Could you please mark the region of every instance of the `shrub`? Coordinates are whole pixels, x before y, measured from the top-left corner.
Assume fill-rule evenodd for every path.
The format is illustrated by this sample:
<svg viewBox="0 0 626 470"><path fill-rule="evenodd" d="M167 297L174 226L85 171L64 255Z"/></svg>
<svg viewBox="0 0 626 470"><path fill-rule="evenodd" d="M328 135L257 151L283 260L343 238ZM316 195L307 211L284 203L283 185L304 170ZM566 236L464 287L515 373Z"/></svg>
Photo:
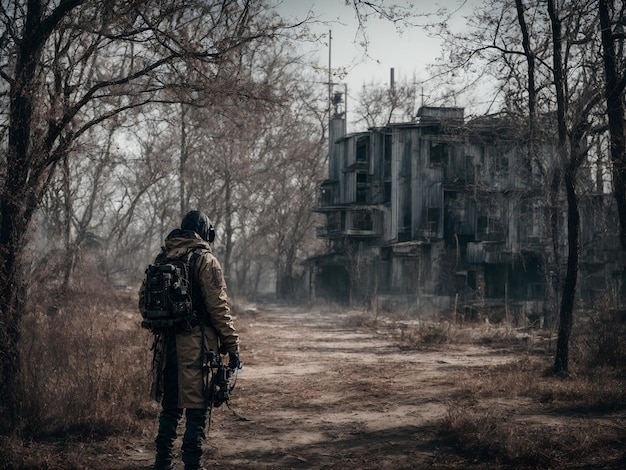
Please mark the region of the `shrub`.
<svg viewBox="0 0 626 470"><path fill-rule="evenodd" d="M605 303L598 303L596 307L587 313L587 321L584 323L582 336L588 363L593 366L602 366L619 367L623 368L626 364L626 343L624 339L626 336L626 310L622 309L611 308Z"/></svg>
<svg viewBox="0 0 626 470"><path fill-rule="evenodd" d="M75 296L54 314L32 311L23 318L21 347L22 367L21 375L22 397L20 414L22 422L20 431L26 436L35 437L60 434L94 437L131 431L137 426L136 417L145 406L150 380L149 333L141 329L138 316L130 303L114 306L105 292L99 296Z"/></svg>

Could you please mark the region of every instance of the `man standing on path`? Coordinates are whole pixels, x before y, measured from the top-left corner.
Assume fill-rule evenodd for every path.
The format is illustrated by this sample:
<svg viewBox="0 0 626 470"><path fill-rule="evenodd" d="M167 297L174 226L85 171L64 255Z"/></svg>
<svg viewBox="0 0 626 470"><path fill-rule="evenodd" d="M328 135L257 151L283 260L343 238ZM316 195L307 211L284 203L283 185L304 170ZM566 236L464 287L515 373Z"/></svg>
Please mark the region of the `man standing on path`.
<svg viewBox="0 0 626 470"><path fill-rule="evenodd" d="M173 230L165 239L165 246L155 260L155 264L174 260L187 259L190 275L192 313L184 323L178 323L174 326L155 330L152 395L154 399L161 402L162 408L159 418L159 427L156 439L156 455L153 470L172 470L173 446L179 421L185 410L186 424L182 444L182 458L185 470L201 470L202 444L205 438L205 430L210 401L204 365L208 353L229 355L229 368L236 369L240 366L239 353L239 337L235 330L226 292L226 285L220 264L212 253L211 244L215 237L215 231L208 217L200 211L191 211L183 218L180 229ZM143 285L139 297L139 307L145 319L146 296Z"/></svg>

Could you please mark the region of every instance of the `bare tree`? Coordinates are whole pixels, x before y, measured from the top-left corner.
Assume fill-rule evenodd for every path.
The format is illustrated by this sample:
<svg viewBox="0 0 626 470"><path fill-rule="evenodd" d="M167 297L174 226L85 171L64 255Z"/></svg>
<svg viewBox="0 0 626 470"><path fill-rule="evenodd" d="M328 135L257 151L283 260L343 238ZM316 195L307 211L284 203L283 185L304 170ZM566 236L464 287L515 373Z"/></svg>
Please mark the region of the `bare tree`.
<svg viewBox="0 0 626 470"><path fill-rule="evenodd" d="M319 178L322 158L319 151L325 134L325 121L321 115L325 107L320 95L324 91L321 86L311 87L311 83L319 83L322 79L305 75L302 59L293 53L293 44L284 38L280 43L269 43L241 49L236 67L226 64L223 71L250 85L251 92L224 94L204 107L188 106L186 113L185 137L186 161L184 177L186 204L204 208L209 212L217 228L216 249L221 250L221 259L225 273L230 278L229 287L235 294L253 293L254 277L263 271L278 269L290 273L304 255L301 247L313 238L310 205ZM288 215L284 220L276 221L276 210ZM275 244L277 233L282 233L283 241Z"/></svg>
<svg viewBox="0 0 626 470"><path fill-rule="evenodd" d="M20 319L23 313L25 285L22 268L29 224L59 165L94 126L125 111L151 103L172 101L170 91L193 90L197 83L211 83L214 89L223 86L237 88L224 77L212 81L213 64L225 62L241 45L271 37L279 26L268 21L257 21L263 14L263 4L242 0L161 2L148 0L127 1L63 0L48 2L41 0L22 0L0 5L3 51L0 59L0 76L3 81L7 128L7 138L4 142L6 166L0 191L0 405L8 411L12 426L17 423L16 380L20 366L18 347L20 336ZM55 89L53 95L43 92L50 87Z"/></svg>
<svg viewBox="0 0 626 470"><path fill-rule="evenodd" d="M567 373L569 361L569 343L573 322L573 314L576 292L580 251L580 217L576 187L577 172L587 152L584 139L591 125L588 117L592 108L599 100L599 94L593 91L580 97L586 100L581 103L570 103L572 96L566 96L568 82L565 76L566 59L563 54L562 20L553 0L548 0L547 6L551 24L553 44L553 71L557 110L558 146L559 160L564 167L564 178L567 200L567 229L568 247L567 266L560 308L560 317L554 367L554 373ZM568 107L579 106L575 118L570 121L571 128L568 130L566 115ZM579 31L574 28L574 38Z"/></svg>
<svg viewBox="0 0 626 470"><path fill-rule="evenodd" d="M623 69L623 45L624 39L623 24L626 5L622 2L618 13L612 0L598 0L598 7L602 46L602 54L605 76L605 85L604 94L606 103L610 137L610 154L612 163L613 185L613 192L617 203L620 226L620 241L623 249L626 250L626 128L624 98L624 90L626 86L626 74L618 72ZM616 15L616 19L612 21L611 14ZM617 52L615 46L616 41L619 45Z"/></svg>
<svg viewBox="0 0 626 470"><path fill-rule="evenodd" d="M364 85L356 100L356 108L355 112L357 116L356 123L363 123L366 128L375 127L382 127L394 122L411 122L417 115L419 89L415 79L411 81L403 81L386 86L374 83Z"/></svg>
<svg viewBox="0 0 626 470"><path fill-rule="evenodd" d="M496 79L505 110L528 121L527 131L519 137L526 137L530 159L541 174L549 198L548 207L553 246L553 263L561 291L559 337L554 367L555 372L567 372L569 336L572 328L580 254L578 197L582 188L577 187L581 179L590 186L590 178L582 178L578 171L588 157L587 139L592 133L601 131L606 117L599 108L602 85L594 72L600 65L598 54L600 44L597 32L597 3L592 1L563 4L559 7L552 0L546 5L541 2L521 2L517 1L493 2L478 10L472 20L473 32L462 36L450 36L456 42L452 50L453 61L448 72L475 70L477 75L488 74ZM564 230L560 225L559 203L563 189L567 204L567 234L565 276L561 278L561 249ZM543 158L544 150L549 147L549 140L545 139L552 125L558 138L556 155Z"/></svg>

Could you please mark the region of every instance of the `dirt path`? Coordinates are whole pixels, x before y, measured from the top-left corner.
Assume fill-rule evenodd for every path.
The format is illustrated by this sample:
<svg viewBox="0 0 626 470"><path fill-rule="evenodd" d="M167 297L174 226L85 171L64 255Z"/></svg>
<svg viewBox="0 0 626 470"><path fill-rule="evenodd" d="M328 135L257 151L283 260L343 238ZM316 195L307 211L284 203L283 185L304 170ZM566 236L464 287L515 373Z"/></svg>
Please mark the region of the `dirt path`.
<svg viewBox="0 0 626 470"><path fill-rule="evenodd" d="M225 407L214 410L206 452L205 466L209 468L234 469L288 469L293 468L352 469L453 468L446 445L438 436L436 423L446 416L448 391L454 388L459 370L469 366L501 363L513 359L479 347L470 347L461 351L433 352L402 351L389 340L389 335L350 326L350 315L329 310L324 312L290 308L264 307L262 311L239 320L242 335L244 370L239 374L231 407L248 421L239 420ZM130 448L125 458L150 465L152 452L151 436L142 448Z"/></svg>
<svg viewBox="0 0 626 470"><path fill-rule="evenodd" d="M320 309L262 305L255 313L241 313L236 324L241 334L244 369L239 375L230 406L247 420L240 420L224 405L214 411L203 460L206 469L446 469L531 468L560 469L626 469L626 405L623 399L623 378L619 370L602 372L602 376L566 380L542 375L550 344L521 336L503 341L487 333L499 331L483 325L462 330L477 342L455 341L434 351L405 350L398 347L396 324L378 322L379 330L362 326L364 315L330 308ZM33 443L7 440L6 444L15 447L8 455L32 455L36 465L3 466L0 461L0 468L35 468L49 470L148 470L152 465L159 406L149 401L147 391L128 434L89 440L64 439ZM488 367L515 362L513 367ZM452 423L452 432L445 432L447 422ZM508 350L498 349L496 344L507 344ZM143 426L143 432L137 435L135 425ZM129 312L129 323L137 321ZM178 470L183 470L177 454Z"/></svg>

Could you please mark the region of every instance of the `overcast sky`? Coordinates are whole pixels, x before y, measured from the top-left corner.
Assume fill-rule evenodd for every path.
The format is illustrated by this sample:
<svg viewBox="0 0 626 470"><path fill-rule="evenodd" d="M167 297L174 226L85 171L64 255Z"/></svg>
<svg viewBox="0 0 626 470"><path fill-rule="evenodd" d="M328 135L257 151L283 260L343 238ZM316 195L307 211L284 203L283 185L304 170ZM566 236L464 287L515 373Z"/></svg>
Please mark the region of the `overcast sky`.
<svg viewBox="0 0 626 470"><path fill-rule="evenodd" d="M346 67L349 71L345 79L351 87L355 86L360 88L363 83L376 82L389 83L390 69L394 67L396 79L410 78L415 74L425 79L424 67L439 57L441 53L439 41L428 36L422 27L412 27L399 32L389 20L374 18L369 18L366 27L370 42L368 52L370 58L365 61L363 48L356 44L360 39L357 35L358 29L353 7L345 5L345 0L282 0L278 5L278 11L286 18L303 19L310 10L319 20L328 22L314 25L316 32L325 33L332 31L332 51L331 64L333 68ZM464 25L464 17L482 0L405 0L414 6L414 12L421 14L431 13L444 6L450 13L455 12L451 20L455 29L460 28ZM320 65L328 66L328 44L318 44ZM424 23L427 19L416 19ZM396 0L401 4L403 0Z"/></svg>
<svg viewBox="0 0 626 470"><path fill-rule="evenodd" d="M371 17L366 24L369 46L366 58L363 48L359 46L358 25L352 6L345 6L345 0L276 0L278 4L277 10L286 19L303 20L309 11L320 21L313 26L316 33L325 34L325 40L314 45L319 66L329 67L328 31L332 31L331 54L331 66L334 70L341 68L348 72L345 76L333 77L333 81L339 81L347 84L349 96L358 94L363 85L371 83L390 84L390 71L393 67L395 81L410 80L415 76L419 81L427 78L426 65L435 61L441 54L440 44L438 40L428 36L423 28L413 27L400 31L388 20ZM453 14L449 22L455 30L461 28L465 25L465 18L481 0L383 0L387 3L412 4L415 13L421 14L432 13L443 7ZM414 21L423 23L436 21L435 16L430 19L419 18Z"/></svg>

